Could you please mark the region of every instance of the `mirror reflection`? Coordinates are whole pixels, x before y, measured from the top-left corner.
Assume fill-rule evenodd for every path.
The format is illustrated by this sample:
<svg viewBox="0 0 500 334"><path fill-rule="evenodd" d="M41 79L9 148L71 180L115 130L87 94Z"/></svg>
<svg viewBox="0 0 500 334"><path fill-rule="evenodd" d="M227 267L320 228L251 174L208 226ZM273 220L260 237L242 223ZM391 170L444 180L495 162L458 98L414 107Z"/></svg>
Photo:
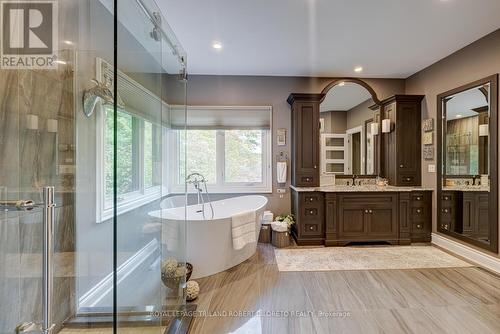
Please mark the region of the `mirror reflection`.
<svg viewBox="0 0 500 334"><path fill-rule="evenodd" d="M489 98L490 84L485 84L456 94L448 97L443 100L446 123L445 124L446 143L444 152L445 156L446 175L451 176L464 176L487 175L489 167L488 158L489 114L489 106L488 102Z"/></svg>
<svg viewBox="0 0 500 334"><path fill-rule="evenodd" d="M480 84L466 87L457 93L441 96L442 123L442 154L442 189L440 207L440 230L446 233L451 233L479 246L492 247L492 235L494 218L490 209L492 196L490 189L491 170L495 170L496 166L490 164L495 162L489 157L496 147L491 150L490 145L494 145L489 139L491 135L490 122L490 116L497 111L492 111L492 82L484 81Z"/></svg>
<svg viewBox="0 0 500 334"><path fill-rule="evenodd" d="M327 183L329 178L333 178L334 175L373 175L375 170L374 143L371 124L373 123L373 112L369 107L375 104L369 91L359 84L350 82L340 82L329 90L320 106L321 138L321 175L322 183Z"/></svg>

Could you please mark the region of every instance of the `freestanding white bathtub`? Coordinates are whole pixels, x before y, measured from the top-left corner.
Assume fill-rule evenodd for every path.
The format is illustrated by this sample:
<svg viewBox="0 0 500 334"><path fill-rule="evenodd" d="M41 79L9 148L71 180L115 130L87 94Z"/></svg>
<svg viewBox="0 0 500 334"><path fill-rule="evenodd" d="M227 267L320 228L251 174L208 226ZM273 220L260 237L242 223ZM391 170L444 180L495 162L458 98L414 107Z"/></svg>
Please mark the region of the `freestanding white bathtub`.
<svg viewBox="0 0 500 334"><path fill-rule="evenodd" d="M188 205L185 210L184 206L159 210L148 213L151 217L162 222L162 241L168 250L175 252L182 257L181 251L183 243L179 238L183 237L185 230L186 260L194 266L192 278L199 278L215 274L228 269L241 263L253 255L256 251L257 242L248 244L242 250L234 250L232 243L232 216L245 212L256 211L256 240L258 240L262 217L268 201L264 196L256 195L249 195L220 200L211 202L214 210L214 216L211 220L210 206L205 204L205 221L200 211L201 205Z"/></svg>

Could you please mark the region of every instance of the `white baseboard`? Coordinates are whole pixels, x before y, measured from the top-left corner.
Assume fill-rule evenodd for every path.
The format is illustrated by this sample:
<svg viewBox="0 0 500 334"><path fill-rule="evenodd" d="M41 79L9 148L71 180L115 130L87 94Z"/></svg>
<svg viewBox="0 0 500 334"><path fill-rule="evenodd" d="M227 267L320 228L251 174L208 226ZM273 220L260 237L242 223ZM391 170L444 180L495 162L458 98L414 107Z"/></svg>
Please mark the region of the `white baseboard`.
<svg viewBox="0 0 500 334"><path fill-rule="evenodd" d="M449 238L444 237L435 233L432 233L432 244L433 244L447 250L473 262L485 268L500 274L500 258L495 257L477 250L473 248L453 240Z"/></svg>

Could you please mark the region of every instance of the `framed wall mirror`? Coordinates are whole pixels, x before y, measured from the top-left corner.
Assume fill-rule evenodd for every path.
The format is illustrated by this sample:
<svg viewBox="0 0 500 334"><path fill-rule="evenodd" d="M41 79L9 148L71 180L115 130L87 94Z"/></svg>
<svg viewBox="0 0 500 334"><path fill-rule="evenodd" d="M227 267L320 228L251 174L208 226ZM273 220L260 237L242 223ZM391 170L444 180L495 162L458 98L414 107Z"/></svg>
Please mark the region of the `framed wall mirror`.
<svg viewBox="0 0 500 334"><path fill-rule="evenodd" d="M498 197L497 158L498 147L497 143L498 97L498 75L493 75L439 95L437 100L438 112L437 123L438 138L438 231L452 236L474 245L494 252L498 252L498 218L497 201Z"/></svg>
<svg viewBox="0 0 500 334"><path fill-rule="evenodd" d="M322 92L325 96L320 105L321 139L320 150L321 179L325 184L330 176L347 177L351 175L366 176L376 176L377 143L372 132L373 116L373 110L369 107L380 103L373 89L362 80L350 78L337 79L328 85Z"/></svg>

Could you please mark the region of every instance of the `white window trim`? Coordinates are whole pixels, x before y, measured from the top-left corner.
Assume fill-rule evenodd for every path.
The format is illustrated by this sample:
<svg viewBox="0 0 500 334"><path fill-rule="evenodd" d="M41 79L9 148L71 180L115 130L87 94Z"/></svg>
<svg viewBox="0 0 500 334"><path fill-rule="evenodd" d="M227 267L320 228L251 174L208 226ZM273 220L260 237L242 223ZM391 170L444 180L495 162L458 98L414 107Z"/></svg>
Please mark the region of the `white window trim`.
<svg viewBox="0 0 500 334"><path fill-rule="evenodd" d="M263 143L262 147L263 151L262 168L262 176L263 182L242 182L234 183L224 182L225 162L224 156L225 148L225 138L222 130L217 130L216 143L217 147L216 170L217 184L207 184L209 193L218 194L230 194L261 193L272 193L272 129L268 130L264 130L264 134L262 138ZM170 160L173 165L170 168L171 174L169 178L170 183L169 188L171 192L176 194L185 192L185 181L179 179L179 169L180 165L179 160L179 137L177 131L170 131L169 138L170 151L173 155ZM193 190L188 187L187 192L193 192Z"/></svg>
<svg viewBox="0 0 500 334"><path fill-rule="evenodd" d="M97 215L96 220L99 223L112 218L114 213L112 201L106 200L105 188L105 112L103 107L97 114L97 138L96 181L97 179L96 194L97 204L96 211ZM153 201L158 200L162 193L162 185L146 188L144 184L144 151L143 142L144 120L141 121L139 140L139 169L138 174L139 190L128 193L120 196L122 200L118 202L117 209L117 214L119 215L130 211Z"/></svg>
<svg viewBox="0 0 500 334"><path fill-rule="evenodd" d="M98 102L96 116L96 223L102 223L112 218L114 214L113 202L107 201L105 193L105 125L106 117L104 107ZM117 216L125 213L157 200L161 197L162 193L166 193L162 185L145 188L144 183L144 171L143 167L144 161L144 149L142 144L144 128L144 120L139 116L134 116L142 120L140 128L139 143L139 190L122 195L123 200L118 202L117 209ZM99 78L100 82L104 82L103 66L110 67L102 58L96 58L96 77ZM152 96L157 97L144 87L130 78L119 70L119 75L134 83L139 89ZM161 102L164 108L166 104L158 98ZM164 158L162 150L162 159Z"/></svg>

